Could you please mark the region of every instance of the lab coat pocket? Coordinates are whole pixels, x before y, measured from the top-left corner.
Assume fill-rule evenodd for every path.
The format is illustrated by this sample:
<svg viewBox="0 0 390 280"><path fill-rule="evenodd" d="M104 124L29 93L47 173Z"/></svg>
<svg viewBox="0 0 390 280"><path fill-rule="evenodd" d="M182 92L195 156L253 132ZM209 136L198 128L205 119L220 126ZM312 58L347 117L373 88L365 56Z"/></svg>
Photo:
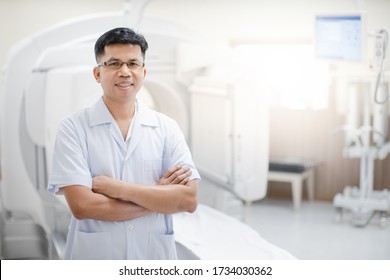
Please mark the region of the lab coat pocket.
<svg viewBox="0 0 390 280"><path fill-rule="evenodd" d="M149 184L156 184L159 180L162 175L161 173L162 163L163 162L162 159L157 159L159 160L144 160L144 183Z"/></svg>
<svg viewBox="0 0 390 280"><path fill-rule="evenodd" d="M73 249L72 259L85 260L93 260L112 259L112 244L111 233L107 232L96 232L90 233L78 231L76 233L74 246Z"/></svg>
<svg viewBox="0 0 390 280"><path fill-rule="evenodd" d="M177 259L177 255L176 250L174 234L166 235L155 233L150 233L149 235L148 250L148 259L153 260L173 260Z"/></svg>

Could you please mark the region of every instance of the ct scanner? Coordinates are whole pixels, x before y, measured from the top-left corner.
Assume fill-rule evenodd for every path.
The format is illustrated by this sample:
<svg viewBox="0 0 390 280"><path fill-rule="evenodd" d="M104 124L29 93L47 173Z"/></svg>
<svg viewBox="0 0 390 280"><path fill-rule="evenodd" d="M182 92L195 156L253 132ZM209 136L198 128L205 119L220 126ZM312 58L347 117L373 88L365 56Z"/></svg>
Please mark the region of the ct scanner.
<svg viewBox="0 0 390 280"><path fill-rule="evenodd" d="M131 8L124 13L93 16L78 19L61 24L24 40L12 50L8 58L4 73L4 95L2 113L2 151L2 181L1 191L3 222L2 243L2 257L11 259L24 258L61 258L65 242L70 213L63 198L51 195L46 190L52 150L57 126L60 120L69 113L89 105L101 95L100 87L93 78L92 69L95 64L93 53L93 44L98 36L109 29L119 26L128 26L140 31L147 39L150 47L146 56L147 78L139 97L158 110L176 119L189 142L195 141L199 147L197 138L191 137L191 130L201 133L202 124L189 119L195 115L190 113L191 93L188 88L199 67L199 61L195 63L196 67L188 67L178 62L181 44L196 44L195 39L200 38L189 31L165 21L140 17L147 0L134 2ZM222 243L231 241L224 240L220 234L210 231L208 235L219 236L217 239L204 238L202 242L194 243L187 231L198 232L206 223L218 223L223 227L230 227L234 224L241 237L246 236L251 242L239 242L240 238L235 237L244 258L247 253L252 258L295 258L287 252L265 241L256 233L244 224L202 205L195 214L196 219L191 219L185 213L176 215L175 224L178 229L178 254L180 258L210 259L216 256L215 249L223 248ZM260 199L266 194L263 187L249 195L244 186L240 186L246 196L243 200ZM229 252L222 251L218 258L234 258L237 253L237 248ZM267 172L264 167L260 174ZM234 182L230 181L234 192Z"/></svg>

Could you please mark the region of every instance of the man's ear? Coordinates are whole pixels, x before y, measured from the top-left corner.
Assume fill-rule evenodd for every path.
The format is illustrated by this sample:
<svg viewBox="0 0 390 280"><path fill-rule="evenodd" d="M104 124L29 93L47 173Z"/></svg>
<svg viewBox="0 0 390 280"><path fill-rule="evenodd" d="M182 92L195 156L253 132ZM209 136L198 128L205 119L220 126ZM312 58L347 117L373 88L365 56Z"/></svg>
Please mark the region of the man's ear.
<svg viewBox="0 0 390 280"><path fill-rule="evenodd" d="M147 73L146 67L144 67L144 79L146 77L146 73Z"/></svg>
<svg viewBox="0 0 390 280"><path fill-rule="evenodd" d="M93 74L97 82L100 83L100 68L98 67L94 67L93 72Z"/></svg>

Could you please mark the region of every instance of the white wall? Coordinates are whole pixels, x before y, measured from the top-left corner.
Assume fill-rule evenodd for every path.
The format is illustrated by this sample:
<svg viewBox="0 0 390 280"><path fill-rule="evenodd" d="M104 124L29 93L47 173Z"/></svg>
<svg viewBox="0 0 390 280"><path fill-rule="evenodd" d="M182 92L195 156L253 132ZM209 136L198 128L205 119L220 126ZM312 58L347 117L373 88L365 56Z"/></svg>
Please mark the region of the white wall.
<svg viewBox="0 0 390 280"><path fill-rule="evenodd" d="M356 11L359 7L368 10L369 20L369 28L385 27L390 31L390 0L272 0L210 0L206 1L192 0L154 0L149 3L145 10L145 15L167 19L181 24L211 37L223 40L248 40L266 38L311 38L313 28L313 17L314 13ZM23 38L64 20L70 19L74 17L97 13L122 10L125 4L125 0L35 0L0 0L0 65L4 64L5 58L11 46Z"/></svg>

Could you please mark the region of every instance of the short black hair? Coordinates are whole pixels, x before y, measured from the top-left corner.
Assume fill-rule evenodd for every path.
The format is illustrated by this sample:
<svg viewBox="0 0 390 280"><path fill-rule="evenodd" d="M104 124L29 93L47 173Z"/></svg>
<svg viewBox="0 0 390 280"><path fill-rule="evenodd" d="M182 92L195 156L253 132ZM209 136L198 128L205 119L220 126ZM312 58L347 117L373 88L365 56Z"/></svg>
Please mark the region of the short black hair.
<svg viewBox="0 0 390 280"><path fill-rule="evenodd" d="M146 40L143 35L135 32L132 29L124 27L119 27L108 31L99 37L95 44L95 48L94 49L96 62L100 56L104 54L104 47L115 44L124 44L139 45L142 53L143 59L145 59L146 50L148 49L148 44Z"/></svg>

